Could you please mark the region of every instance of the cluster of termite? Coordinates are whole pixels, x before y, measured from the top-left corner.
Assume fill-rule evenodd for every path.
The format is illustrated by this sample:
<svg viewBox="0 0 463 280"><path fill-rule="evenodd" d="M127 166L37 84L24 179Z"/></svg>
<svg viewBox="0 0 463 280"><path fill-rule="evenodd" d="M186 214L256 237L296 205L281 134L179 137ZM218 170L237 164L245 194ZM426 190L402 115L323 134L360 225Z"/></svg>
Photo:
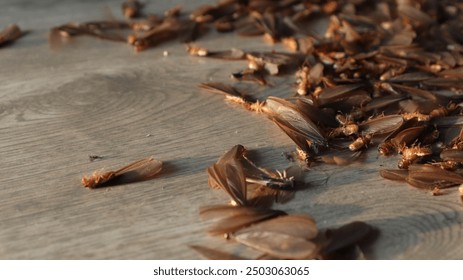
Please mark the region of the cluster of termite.
<svg viewBox="0 0 463 280"><path fill-rule="evenodd" d="M289 214L283 211L272 209L272 204L287 201L296 190L304 186L301 169L295 166L287 169L282 172L273 172L257 166L253 161L249 159L247 150L241 145L236 145L229 151L219 158L217 162L207 169L209 177L209 187L222 190L232 199L230 204L206 206L200 209L200 216L205 219L214 220L214 224L209 228L208 233L215 235L221 235L228 239L251 248L258 252L257 259L326 259L363 258L361 244L367 242L373 236L374 232L368 224L361 222L352 222L336 229L319 230L314 219L308 214ZM212 259L244 259L239 255L199 245L190 246L205 257Z"/></svg>
<svg viewBox="0 0 463 280"><path fill-rule="evenodd" d="M436 195L442 193L441 189L463 184L463 175L460 171L463 160L463 115L461 103L463 98L463 6L459 1L405 0L385 0L381 1L351 0L334 1L324 0L307 1L301 0L223 0L214 5L204 5L186 15L178 5L160 15L145 13L143 3L133 0L122 4L122 12L126 19L65 24L51 29L50 41L53 47L74 36L83 35L129 43L137 52L180 37L187 44L187 52L194 56L247 61L247 68L230 74L234 80L271 87L271 80L284 75L294 78L294 90L285 97L270 96L260 100L234 86L216 82L202 83L199 87L211 92L223 94L225 99L266 116L294 141L297 147L296 157L308 164L323 163L343 165L357 161L368 148L377 147L381 156L401 155L397 168L379 171L384 178L403 181L413 186L429 190ZM230 205L206 206L199 211L202 217L219 219L209 233L221 234L261 253L260 258L329 258L358 257L362 254L359 245L371 232L370 226L361 222L353 222L337 229L319 230L313 218L307 215L288 214L271 208L271 204L288 199L300 184L294 170L272 172L257 166L247 157L245 148L237 144L208 169L210 187L224 190L233 201ZM191 44L212 28L219 32L236 32L242 36L259 36L271 44L281 43L288 51L262 52L236 49L224 50L210 50ZM150 179L161 171L162 163L150 158L135 162L116 171L97 172L81 181L88 188ZM235 255L202 246L191 246L208 258L241 258ZM0 45L18 38L18 31L12 26L0 34Z"/></svg>
<svg viewBox="0 0 463 280"><path fill-rule="evenodd" d="M230 60L246 60L247 69L232 74L233 78L268 86L268 80L292 73L295 81L294 91L285 98L270 96L260 100L232 85L214 82L200 84L200 88L210 92L223 94L226 100L243 105L246 109L262 113L270 119L293 140L297 147L297 157L310 164L321 162L341 165L350 163L362 158L362 153L372 147L377 147L380 156L400 155L396 170L384 170L379 173L385 178L404 181L413 186L431 191L435 195L443 193L440 189L461 185L463 176L460 171L463 161L463 117L462 113L463 87L463 39L461 31L463 26L463 6L457 1L338 1L283 1L276 5L278 9L269 8L262 13L258 24L264 39L274 44L280 41L291 52L263 52L239 50L209 50L196 46L187 48L192 55ZM327 27L321 32L320 23L326 23Z"/></svg>

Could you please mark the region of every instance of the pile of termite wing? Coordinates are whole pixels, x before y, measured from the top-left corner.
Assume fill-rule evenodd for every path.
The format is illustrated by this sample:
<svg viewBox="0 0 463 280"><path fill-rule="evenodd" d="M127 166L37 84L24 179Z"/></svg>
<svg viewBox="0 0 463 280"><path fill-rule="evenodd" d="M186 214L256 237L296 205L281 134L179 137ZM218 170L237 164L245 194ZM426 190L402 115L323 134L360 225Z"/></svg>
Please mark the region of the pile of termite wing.
<svg viewBox="0 0 463 280"><path fill-rule="evenodd" d="M220 235L256 250L261 253L257 259L328 259L363 258L361 245L366 243L374 237L375 232L368 224L361 222L353 222L336 229L319 230L314 219L306 214L288 214L282 211L270 208L273 202L284 202L298 189L302 188L304 184L301 180L302 170L298 168L290 168L282 172L272 172L266 169L259 167L247 157L247 150L241 145L236 145L207 170L209 177L209 184L211 188L224 190L232 200L230 204L206 206L200 209L200 216L205 219L214 219L216 223L207 231L214 235ZM216 259L241 259L242 257L234 254L194 244L192 248L207 258Z"/></svg>
<svg viewBox="0 0 463 280"><path fill-rule="evenodd" d="M64 39L79 35L87 35L132 44L137 52L173 39L183 39L190 55L228 60L244 60L247 64L246 68L231 75L235 82L242 81L267 87L270 80L282 76L295 75L294 90L284 98L271 96L261 101L239 90L236 86L219 83L201 83L200 87L209 92L222 94L226 99L267 117L295 142L297 149L295 157L308 164L324 163L342 165L356 162L367 149L376 148L381 156L401 155L397 169L380 170L381 176L387 179L404 181L415 187L427 190L435 195L442 194L441 189L458 186L463 183L463 174L460 170L463 162L463 117L462 113L463 85L463 5L460 1L404 0L369 1L365 0L324 1L283 0L225 0L213 5L202 6L187 15L178 5L161 15L146 14L138 1L129 1L123 4L123 14L129 19L82 23L69 23L52 29L49 36L52 44L62 43ZM357 244L370 232L370 227L360 222L349 224L336 230L318 231L314 219L304 215L291 215L269 208L269 199L283 199L297 189L297 177L284 173L273 173L258 167L246 157L245 148L236 146L208 170L210 187L224 189L232 199L232 205L211 206L201 209L201 216L221 218L209 232L216 234L224 234L240 243L261 251L264 258L335 258L344 250L358 248ZM287 52L264 52L237 49L223 50L209 50L191 43L213 28L217 32L232 32L249 37L260 37L270 44L281 44L287 48ZM193 247L210 258L229 258L229 254L199 246ZM107 178L97 174L97 183ZM89 179L88 187L96 183Z"/></svg>

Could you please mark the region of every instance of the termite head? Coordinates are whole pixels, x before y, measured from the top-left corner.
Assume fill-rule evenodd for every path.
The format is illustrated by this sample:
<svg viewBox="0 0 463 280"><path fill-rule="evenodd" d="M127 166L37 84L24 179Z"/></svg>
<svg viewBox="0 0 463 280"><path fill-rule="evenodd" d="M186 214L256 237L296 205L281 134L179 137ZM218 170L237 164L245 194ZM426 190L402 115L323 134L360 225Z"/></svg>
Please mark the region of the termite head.
<svg viewBox="0 0 463 280"><path fill-rule="evenodd" d="M130 34L129 36L128 34L127 41L128 43L132 45L135 45L137 41L137 39L136 35L132 34Z"/></svg>
<svg viewBox="0 0 463 280"><path fill-rule="evenodd" d="M81 180L81 182L85 187L90 188L94 188L103 183L109 180L115 176L115 172L105 172L103 173L99 171L95 171L91 176L84 176Z"/></svg>
<svg viewBox="0 0 463 280"><path fill-rule="evenodd" d="M194 46L190 44L189 43L186 47L187 52L191 55L194 56L198 56L203 57L207 56L209 52L208 51L206 48L198 47Z"/></svg>
<svg viewBox="0 0 463 280"><path fill-rule="evenodd" d="M349 136L355 134L357 134L359 130L359 128L357 124L352 123L343 127L343 132L345 136ZM371 136L370 139L371 141Z"/></svg>
<svg viewBox="0 0 463 280"><path fill-rule="evenodd" d="M392 155L395 149L395 147L393 143L389 141L387 141L382 143L381 143L378 148L378 152L381 154L379 155L388 156Z"/></svg>
<svg viewBox="0 0 463 280"><path fill-rule="evenodd" d="M300 160L308 162L309 157L308 153L298 147L296 149L296 154L297 156Z"/></svg>
<svg viewBox="0 0 463 280"><path fill-rule="evenodd" d="M369 134L359 137L353 142L349 145L349 149L352 151L357 151L363 148L368 146L370 143L372 138L373 137Z"/></svg>

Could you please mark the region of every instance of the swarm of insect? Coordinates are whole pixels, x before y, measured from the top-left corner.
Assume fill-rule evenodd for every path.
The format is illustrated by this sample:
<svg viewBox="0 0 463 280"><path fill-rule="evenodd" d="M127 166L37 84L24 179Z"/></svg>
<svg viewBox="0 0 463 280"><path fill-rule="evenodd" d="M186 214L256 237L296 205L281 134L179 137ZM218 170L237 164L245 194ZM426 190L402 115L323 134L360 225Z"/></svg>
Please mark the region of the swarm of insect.
<svg viewBox="0 0 463 280"><path fill-rule="evenodd" d="M82 185L88 188L96 188L106 186L121 184L125 184L142 181L149 180L156 176L162 169L162 162L151 157L136 161L115 171L95 171L92 175L88 176L84 176L81 181Z"/></svg>

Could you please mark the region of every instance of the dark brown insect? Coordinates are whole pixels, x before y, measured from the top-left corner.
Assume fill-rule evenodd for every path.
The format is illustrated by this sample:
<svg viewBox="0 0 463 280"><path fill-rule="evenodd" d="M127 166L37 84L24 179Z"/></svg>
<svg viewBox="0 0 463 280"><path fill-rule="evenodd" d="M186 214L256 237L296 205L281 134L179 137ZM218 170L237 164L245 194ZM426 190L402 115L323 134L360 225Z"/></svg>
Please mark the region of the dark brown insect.
<svg viewBox="0 0 463 280"><path fill-rule="evenodd" d="M1 47L18 39L25 34L22 32L20 28L15 24L12 24L0 31L0 47Z"/></svg>
<svg viewBox="0 0 463 280"><path fill-rule="evenodd" d="M162 170L162 162L150 157L145 159L139 160L134 162L115 171L96 171L90 176L84 176L81 181L84 186L88 188L95 188L119 184L124 184L148 180L152 179L155 176Z"/></svg>

